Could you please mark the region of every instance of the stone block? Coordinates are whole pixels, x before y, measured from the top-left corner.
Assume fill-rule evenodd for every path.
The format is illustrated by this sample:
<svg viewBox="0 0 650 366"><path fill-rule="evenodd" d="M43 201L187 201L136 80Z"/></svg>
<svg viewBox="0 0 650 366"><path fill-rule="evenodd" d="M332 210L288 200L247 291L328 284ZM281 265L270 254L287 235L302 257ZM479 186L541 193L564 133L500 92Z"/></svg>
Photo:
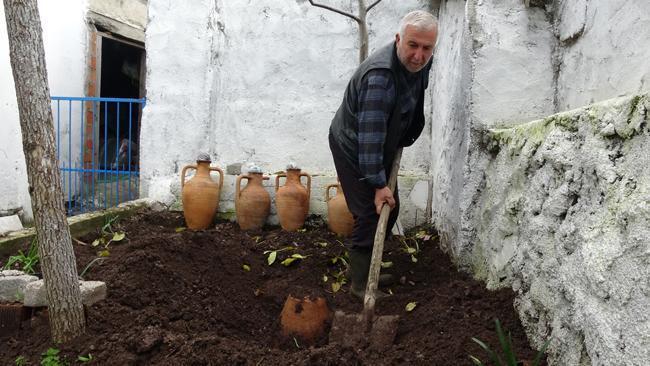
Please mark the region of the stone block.
<svg viewBox="0 0 650 366"><path fill-rule="evenodd" d="M106 298L107 294L107 291L105 283L100 281L79 281L82 299L82 303L87 306L91 305ZM38 280L27 285L25 289L24 304L25 306L34 307L38 307L47 306L46 291L43 280Z"/></svg>
<svg viewBox="0 0 650 366"><path fill-rule="evenodd" d="M10 216L0 217L0 236L4 235L10 232L22 230L23 226L18 216L19 215L12 215Z"/></svg>
<svg viewBox="0 0 650 366"><path fill-rule="evenodd" d="M0 271L0 302L10 302L21 301L24 295L25 287L30 283L38 280L38 277L32 275L28 275L22 271L12 270Z"/></svg>

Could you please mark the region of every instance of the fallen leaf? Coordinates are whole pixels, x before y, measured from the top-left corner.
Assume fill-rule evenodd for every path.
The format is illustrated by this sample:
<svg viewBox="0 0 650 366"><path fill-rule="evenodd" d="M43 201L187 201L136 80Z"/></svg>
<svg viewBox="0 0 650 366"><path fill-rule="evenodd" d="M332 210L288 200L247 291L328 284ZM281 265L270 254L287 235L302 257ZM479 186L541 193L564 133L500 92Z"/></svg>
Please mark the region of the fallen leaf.
<svg viewBox="0 0 650 366"><path fill-rule="evenodd" d="M417 305L417 302L411 302L407 304L405 308L406 311L409 312L413 311Z"/></svg>
<svg viewBox="0 0 650 366"><path fill-rule="evenodd" d="M273 264L275 262L277 255L277 251L271 251L267 259L268 264L269 266Z"/></svg>
<svg viewBox="0 0 650 366"><path fill-rule="evenodd" d="M332 288L332 291L335 293L339 291L341 287L341 283L339 282L335 282L331 284Z"/></svg>
<svg viewBox="0 0 650 366"><path fill-rule="evenodd" d="M187 229L184 227L177 227L176 229L175 227L175 232L178 233L185 231Z"/></svg>
<svg viewBox="0 0 650 366"><path fill-rule="evenodd" d="M123 232L118 232L113 235L112 241L120 241L124 239L125 237L125 233Z"/></svg>
<svg viewBox="0 0 650 366"><path fill-rule="evenodd" d="M250 266L246 264L245 264L242 266L243 270L247 271L247 272L251 270Z"/></svg>

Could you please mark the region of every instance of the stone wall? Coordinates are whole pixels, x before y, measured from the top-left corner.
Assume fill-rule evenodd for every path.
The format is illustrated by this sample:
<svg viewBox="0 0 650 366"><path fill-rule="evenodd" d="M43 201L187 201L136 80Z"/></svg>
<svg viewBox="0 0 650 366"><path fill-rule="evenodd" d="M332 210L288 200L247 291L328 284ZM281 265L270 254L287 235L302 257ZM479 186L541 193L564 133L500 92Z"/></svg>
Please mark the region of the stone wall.
<svg viewBox="0 0 650 366"><path fill-rule="evenodd" d="M539 346L550 336L549 360L555 365L644 365L650 358L650 177L650 99L646 95L611 100L506 129L493 129L484 134L484 148L491 156L478 202L471 210L476 222L476 239L471 251L471 269L491 287L511 286L518 293L515 305L533 343Z"/></svg>

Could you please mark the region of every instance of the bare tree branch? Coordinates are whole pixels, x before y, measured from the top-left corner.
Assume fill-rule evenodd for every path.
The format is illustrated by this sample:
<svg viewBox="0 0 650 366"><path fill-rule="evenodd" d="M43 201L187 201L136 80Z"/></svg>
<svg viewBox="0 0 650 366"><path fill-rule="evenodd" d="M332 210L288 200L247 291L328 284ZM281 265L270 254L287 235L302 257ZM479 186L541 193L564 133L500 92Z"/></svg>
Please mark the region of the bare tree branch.
<svg viewBox="0 0 650 366"><path fill-rule="evenodd" d="M308 0L312 6L319 7L329 10L353 19L357 22L360 23L363 21L358 17L354 15L338 9L325 5L316 3L312 0ZM380 1L382 0L378 0L377 3ZM373 7L376 3L372 5Z"/></svg>
<svg viewBox="0 0 650 366"><path fill-rule="evenodd" d="M383 0L378 0L376 1L367 7L366 11L368 12L369 11L376 5L382 1Z"/></svg>

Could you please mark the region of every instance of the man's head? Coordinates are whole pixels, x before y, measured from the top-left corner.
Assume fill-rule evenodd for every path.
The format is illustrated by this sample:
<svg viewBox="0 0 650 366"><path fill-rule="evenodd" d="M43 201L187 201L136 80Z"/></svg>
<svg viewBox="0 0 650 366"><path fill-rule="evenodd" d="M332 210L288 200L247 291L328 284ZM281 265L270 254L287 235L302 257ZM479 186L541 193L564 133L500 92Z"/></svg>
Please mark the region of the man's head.
<svg viewBox="0 0 650 366"><path fill-rule="evenodd" d="M398 58L407 70L414 73L420 71L429 61L432 56L436 42L438 30L436 18L431 14L425 11L417 11L409 12L400 22L399 31L396 35L396 45Z"/></svg>

